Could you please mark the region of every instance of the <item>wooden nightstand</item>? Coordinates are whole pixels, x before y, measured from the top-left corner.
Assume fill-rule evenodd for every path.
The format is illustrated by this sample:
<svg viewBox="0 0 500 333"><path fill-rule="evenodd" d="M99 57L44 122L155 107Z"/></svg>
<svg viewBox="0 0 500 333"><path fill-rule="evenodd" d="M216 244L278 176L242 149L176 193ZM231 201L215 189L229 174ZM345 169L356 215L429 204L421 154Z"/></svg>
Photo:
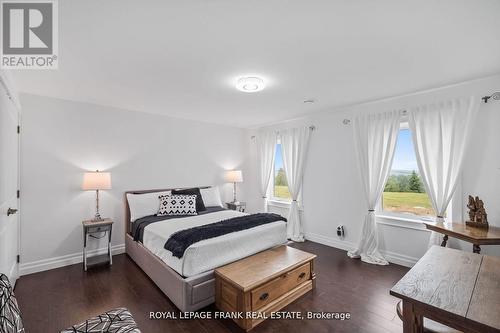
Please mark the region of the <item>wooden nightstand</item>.
<svg viewBox="0 0 500 333"><path fill-rule="evenodd" d="M244 212L246 208L246 203L244 202L230 202L226 203L227 208L232 210L236 210L242 212Z"/></svg>
<svg viewBox="0 0 500 333"><path fill-rule="evenodd" d="M106 261L101 260L102 256L100 255L95 256L87 258L87 248L88 238L91 237L98 239L103 238L107 232L108 238L108 247L107 262L112 266L111 242L112 228L113 222L110 218L106 218L101 221L94 221L88 220L82 221L83 229L83 237L84 241L83 252L83 256L84 270L87 271L87 266L90 265L99 264ZM105 233L100 237L94 236L94 234L98 234L100 233Z"/></svg>

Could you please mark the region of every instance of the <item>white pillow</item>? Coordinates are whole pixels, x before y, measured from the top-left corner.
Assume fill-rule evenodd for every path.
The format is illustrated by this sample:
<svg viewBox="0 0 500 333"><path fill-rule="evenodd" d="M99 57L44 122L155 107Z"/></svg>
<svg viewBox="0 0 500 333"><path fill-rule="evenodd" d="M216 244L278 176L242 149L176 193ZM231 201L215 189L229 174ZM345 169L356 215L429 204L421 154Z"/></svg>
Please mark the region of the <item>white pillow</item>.
<svg viewBox="0 0 500 333"><path fill-rule="evenodd" d="M200 192L202 197L202 199L206 207L214 206L218 206L223 207L223 205L221 199L219 190L217 186L213 187L207 188L200 188Z"/></svg>
<svg viewBox="0 0 500 333"><path fill-rule="evenodd" d="M157 214L159 210L160 205L160 201L159 196L166 195L170 195L172 191L165 191L161 192L156 192L140 194L136 194L128 193L127 198L130 210L130 218L131 222L143 217Z"/></svg>

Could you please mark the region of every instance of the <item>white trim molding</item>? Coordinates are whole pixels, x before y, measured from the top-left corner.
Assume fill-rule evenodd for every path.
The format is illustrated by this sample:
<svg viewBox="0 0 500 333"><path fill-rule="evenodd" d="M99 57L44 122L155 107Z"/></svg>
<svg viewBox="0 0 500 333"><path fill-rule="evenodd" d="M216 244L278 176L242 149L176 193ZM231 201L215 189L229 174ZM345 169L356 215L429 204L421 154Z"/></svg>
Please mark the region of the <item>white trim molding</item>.
<svg viewBox="0 0 500 333"><path fill-rule="evenodd" d="M345 240L336 239L331 237L313 233L307 233L306 231L305 238L308 240L325 245L347 251L351 251L355 248L356 244ZM407 267L412 267L420 259L418 258L412 257L389 251L384 250L380 250L381 254L391 263L401 265Z"/></svg>
<svg viewBox="0 0 500 333"><path fill-rule="evenodd" d="M83 252L78 252L72 254L56 257L25 263L20 264L20 276L48 270L66 266L81 263L83 260ZM125 253L125 244L119 244L111 247L112 254L115 255ZM88 251L88 255L91 256L105 254L107 253L107 247L103 248L96 249Z"/></svg>
<svg viewBox="0 0 500 333"><path fill-rule="evenodd" d="M356 244L348 241L344 240L337 239L319 234L312 233L306 232L305 237L307 240L332 247L343 250L348 251L355 249Z"/></svg>
<svg viewBox="0 0 500 333"><path fill-rule="evenodd" d="M407 219L399 217L387 215L376 215L376 220L377 224L387 225L392 227L401 228L411 229L423 232L430 232L430 230L427 230L424 223L427 222L431 222L433 221L428 221L412 219Z"/></svg>
<svg viewBox="0 0 500 333"><path fill-rule="evenodd" d="M407 267L412 267L416 264L419 259L419 258L409 256L398 253L393 252L384 250L381 250L382 255L391 263L396 264Z"/></svg>

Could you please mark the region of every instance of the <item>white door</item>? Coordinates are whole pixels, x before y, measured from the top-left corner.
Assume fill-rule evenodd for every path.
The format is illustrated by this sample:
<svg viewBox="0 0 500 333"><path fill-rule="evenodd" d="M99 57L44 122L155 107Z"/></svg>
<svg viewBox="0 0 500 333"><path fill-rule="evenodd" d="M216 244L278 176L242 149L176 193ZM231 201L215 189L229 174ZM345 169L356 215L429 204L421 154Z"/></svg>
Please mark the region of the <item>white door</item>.
<svg viewBox="0 0 500 333"><path fill-rule="evenodd" d="M18 261L17 257L19 253L19 209L18 189L19 179L18 175L19 169L19 141L18 126L19 116L18 109L9 97L3 85L0 85L0 273L6 274L13 286L19 275Z"/></svg>

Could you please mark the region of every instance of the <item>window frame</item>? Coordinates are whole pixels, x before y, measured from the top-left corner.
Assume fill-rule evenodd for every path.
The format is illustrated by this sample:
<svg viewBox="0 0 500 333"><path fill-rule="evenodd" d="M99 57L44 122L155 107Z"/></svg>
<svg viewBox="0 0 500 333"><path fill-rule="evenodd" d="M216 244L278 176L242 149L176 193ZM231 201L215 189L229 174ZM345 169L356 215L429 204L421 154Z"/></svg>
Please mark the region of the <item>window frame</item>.
<svg viewBox="0 0 500 333"><path fill-rule="evenodd" d="M292 199L287 199L274 196L275 178L276 178L275 171L276 156L277 150L275 150L275 156L273 161L272 172L272 177L270 177L270 183L268 187L268 197L270 202L272 203L276 203L280 205L284 205L283 204L287 205L291 204ZM281 145L281 141L278 137L275 144L275 146ZM300 199L300 194L299 197Z"/></svg>
<svg viewBox="0 0 500 333"><path fill-rule="evenodd" d="M419 223L434 222L435 220L435 216L423 216L387 211L383 209L383 191L375 209L375 214L378 219L396 220L408 222L415 222ZM457 191L455 193L447 208L445 220L446 222L452 220L453 205ZM408 121L406 115L401 121L399 131L404 130L410 130ZM391 171L392 169L392 163L391 165ZM384 186L385 189L385 183Z"/></svg>

